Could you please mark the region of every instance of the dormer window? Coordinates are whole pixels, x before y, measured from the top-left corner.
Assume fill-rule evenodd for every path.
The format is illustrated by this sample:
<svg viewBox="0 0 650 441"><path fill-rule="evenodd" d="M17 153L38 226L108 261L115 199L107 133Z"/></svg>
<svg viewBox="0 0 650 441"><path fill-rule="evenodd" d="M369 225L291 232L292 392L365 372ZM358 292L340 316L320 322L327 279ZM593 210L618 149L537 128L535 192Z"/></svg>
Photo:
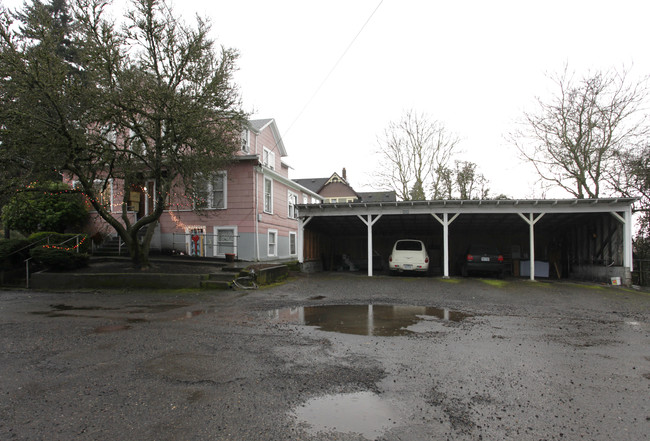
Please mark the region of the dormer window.
<svg viewBox="0 0 650 441"><path fill-rule="evenodd" d="M244 129L241 134L241 151L245 153L249 153L250 151L250 132L248 129Z"/></svg>
<svg viewBox="0 0 650 441"><path fill-rule="evenodd" d="M276 169L275 168L275 153L268 149L269 148L264 147L263 149L263 153L262 164L272 170Z"/></svg>

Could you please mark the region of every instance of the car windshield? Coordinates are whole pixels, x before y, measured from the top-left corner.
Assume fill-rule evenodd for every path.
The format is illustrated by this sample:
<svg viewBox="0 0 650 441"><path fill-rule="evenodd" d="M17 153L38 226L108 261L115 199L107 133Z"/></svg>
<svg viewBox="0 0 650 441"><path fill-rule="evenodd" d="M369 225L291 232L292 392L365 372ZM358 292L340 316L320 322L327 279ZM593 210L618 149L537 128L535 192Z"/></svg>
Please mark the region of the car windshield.
<svg viewBox="0 0 650 441"><path fill-rule="evenodd" d="M420 251L422 250L422 246L421 242L417 241L398 241L396 244L395 248L396 250L409 251Z"/></svg>

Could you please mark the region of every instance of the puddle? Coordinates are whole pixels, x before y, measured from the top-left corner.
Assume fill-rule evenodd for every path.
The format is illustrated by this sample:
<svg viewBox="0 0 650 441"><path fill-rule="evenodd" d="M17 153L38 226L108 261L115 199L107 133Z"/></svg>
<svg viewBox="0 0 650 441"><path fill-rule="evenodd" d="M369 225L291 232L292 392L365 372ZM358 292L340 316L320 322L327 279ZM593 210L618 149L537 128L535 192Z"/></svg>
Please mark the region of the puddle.
<svg viewBox="0 0 650 441"><path fill-rule="evenodd" d="M279 322L311 326L315 326L322 330L347 334L374 336L401 336L415 333L406 328L424 320L435 320L453 322L458 322L472 315L456 311L431 307L394 305L330 305L289 308L271 311L269 313L269 318Z"/></svg>
<svg viewBox="0 0 650 441"><path fill-rule="evenodd" d="M306 425L306 431L313 435L324 432L356 433L370 439L375 439L383 434L401 419L396 408L395 408L375 394L370 392L357 392L359 393L333 395L311 399L301 406L294 410L293 414L300 424Z"/></svg>

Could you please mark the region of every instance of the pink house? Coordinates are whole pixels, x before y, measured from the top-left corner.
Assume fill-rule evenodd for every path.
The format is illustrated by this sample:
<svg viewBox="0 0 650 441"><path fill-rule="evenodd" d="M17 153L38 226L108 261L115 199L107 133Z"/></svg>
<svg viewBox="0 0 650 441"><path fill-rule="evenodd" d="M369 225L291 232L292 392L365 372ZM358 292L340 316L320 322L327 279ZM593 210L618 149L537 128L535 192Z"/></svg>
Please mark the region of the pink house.
<svg viewBox="0 0 650 441"><path fill-rule="evenodd" d="M192 203L177 203L172 199L169 207L162 213L151 244L151 250L170 251L208 257L224 257L228 254L235 254L239 260L254 261L299 259L299 227L295 205L301 203L321 203L323 199L320 195L289 179L289 167L283 160L287 153L274 119L250 120L248 126L242 133L242 145L233 162L227 169L216 171L210 178L203 180L200 201L202 210L196 211ZM146 214L153 209L152 200L146 195L155 193L152 183L144 185L141 193L132 193L134 198L130 203L129 215L136 218ZM107 204L115 211L120 210L118 199L113 197L121 191L118 184L110 183L102 196ZM96 216L91 231L103 230L108 233L116 234Z"/></svg>

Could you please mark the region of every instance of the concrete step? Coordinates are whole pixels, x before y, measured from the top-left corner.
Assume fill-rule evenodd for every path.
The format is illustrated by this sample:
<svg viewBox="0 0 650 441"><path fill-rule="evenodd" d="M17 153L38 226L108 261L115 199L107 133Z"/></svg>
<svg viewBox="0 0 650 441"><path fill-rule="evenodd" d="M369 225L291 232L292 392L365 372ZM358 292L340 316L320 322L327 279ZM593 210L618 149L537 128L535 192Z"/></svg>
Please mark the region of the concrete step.
<svg viewBox="0 0 650 441"><path fill-rule="evenodd" d="M232 280L228 281L218 280L212 280L208 279L210 280L203 280L201 283L201 288L205 289L209 289L226 290L231 288Z"/></svg>
<svg viewBox="0 0 650 441"><path fill-rule="evenodd" d="M221 272L223 273L210 273L209 278L210 281L225 281L232 282L232 281L236 276L236 274L234 274L226 272Z"/></svg>
<svg viewBox="0 0 650 441"><path fill-rule="evenodd" d="M234 277L242 271L247 266L242 266L232 265L233 264L225 266L221 269L221 271L233 274L233 278Z"/></svg>

